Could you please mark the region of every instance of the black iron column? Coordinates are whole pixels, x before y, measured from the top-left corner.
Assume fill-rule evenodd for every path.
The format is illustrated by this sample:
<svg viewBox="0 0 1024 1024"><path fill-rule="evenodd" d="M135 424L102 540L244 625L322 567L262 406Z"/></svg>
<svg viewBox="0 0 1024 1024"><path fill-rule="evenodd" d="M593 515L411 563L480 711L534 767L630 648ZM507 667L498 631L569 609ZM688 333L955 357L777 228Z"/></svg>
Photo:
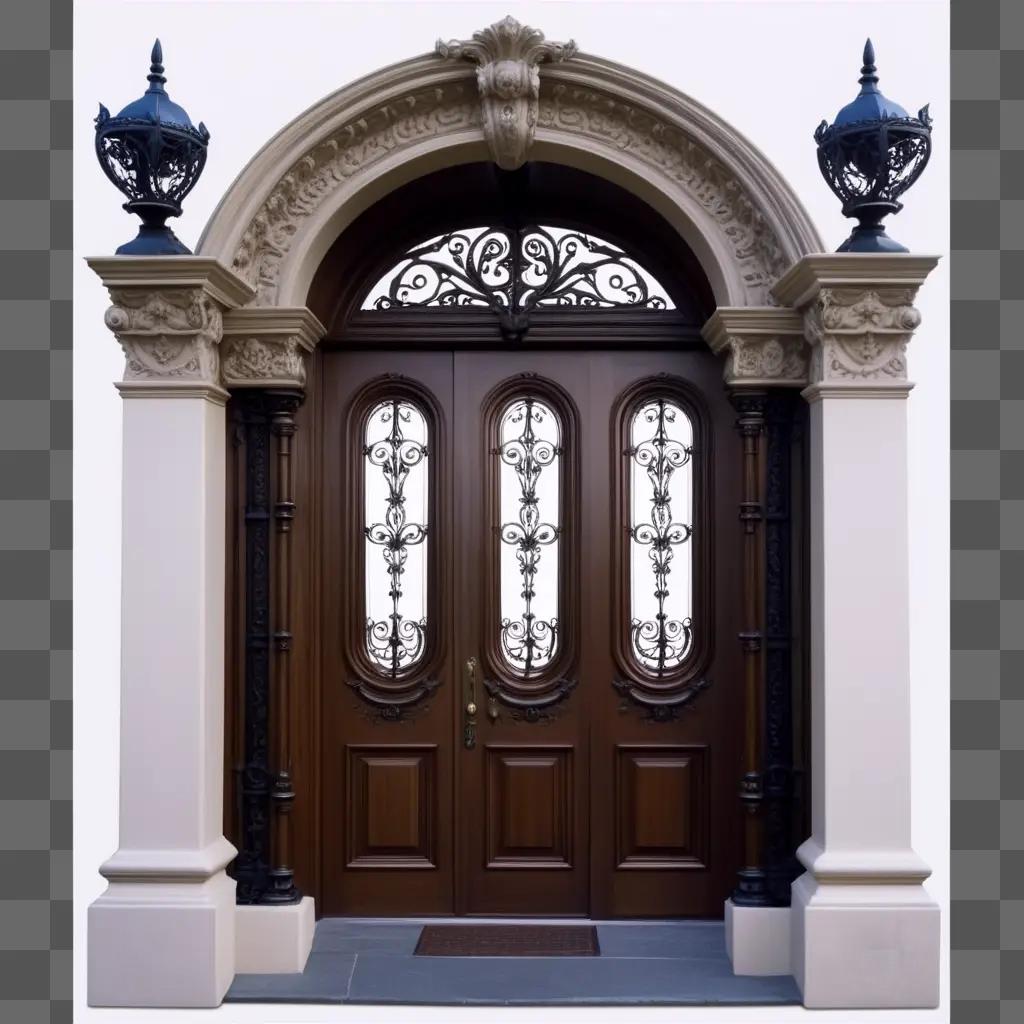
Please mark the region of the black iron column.
<svg viewBox="0 0 1024 1024"><path fill-rule="evenodd" d="M269 737L270 715L270 523L270 415L264 390L248 390L237 393L241 420L245 462L245 578L244 741L244 762L240 774L241 814L240 849L232 870L237 882L236 898L239 903L260 903L269 886L270 856L270 825L269 802L271 783Z"/></svg>
<svg viewBox="0 0 1024 1024"><path fill-rule="evenodd" d="M291 860L291 810L294 800L290 752L290 654L292 643L290 623L290 578L291 526L295 511L293 496L292 439L296 429L294 414L302 400L301 392L276 389L247 389L236 392L245 451L245 593L244 764L240 772L241 832L239 853L233 868L239 903L295 903L303 896L295 885Z"/></svg>
<svg viewBox="0 0 1024 1024"><path fill-rule="evenodd" d="M273 598L274 644L273 687L274 694L272 731L275 774L270 796L273 810L271 854L270 887L263 900L268 903L294 903L303 897L294 882L291 854L291 811L295 796L291 776L290 737L290 675L292 642L291 621L291 529L295 511L293 491L292 439L296 431L294 415L303 398L302 392L278 390L270 393L271 430L275 440L276 474L276 499L274 505L275 536L273 570Z"/></svg>
<svg viewBox="0 0 1024 1024"><path fill-rule="evenodd" d="M743 772L739 794L744 813L743 846L743 863L732 898L735 905L760 906L769 905L763 859L764 834L762 757L763 701L763 506L762 492L763 470L763 438L767 397L763 391L736 390L729 397L738 413L737 428L742 440L742 494L739 513L743 539L743 627L739 636L743 657L744 691L744 743Z"/></svg>
<svg viewBox="0 0 1024 1024"><path fill-rule="evenodd" d="M802 869L795 857L793 826L793 629L792 552L793 542L792 485L795 420L801 404L795 390L776 390L769 394L766 410L765 440L765 701L764 764L764 865L769 899L774 906L790 905L790 885Z"/></svg>

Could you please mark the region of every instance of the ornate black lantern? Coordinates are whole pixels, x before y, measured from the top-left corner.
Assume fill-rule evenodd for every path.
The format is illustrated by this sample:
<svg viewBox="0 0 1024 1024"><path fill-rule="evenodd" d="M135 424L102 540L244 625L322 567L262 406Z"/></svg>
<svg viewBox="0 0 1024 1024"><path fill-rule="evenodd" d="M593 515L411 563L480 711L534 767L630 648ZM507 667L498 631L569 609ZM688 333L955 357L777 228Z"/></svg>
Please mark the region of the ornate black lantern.
<svg viewBox="0 0 1024 1024"><path fill-rule="evenodd" d="M127 106L114 118L101 103L96 122L95 149L105 174L128 199L122 208L139 215L142 221L137 237L115 250L118 255L161 255L190 254L189 250L165 224L167 218L182 214L181 202L197 182L205 164L209 133L202 121L196 128L184 109L169 98L164 87L161 43L157 38L152 51L148 90L142 97Z"/></svg>
<svg viewBox="0 0 1024 1024"><path fill-rule="evenodd" d="M906 248L888 236L881 222L886 215L899 212L903 206L897 199L912 186L925 168L931 153L931 121L926 104L915 118L879 92L873 45L868 38L864 48L859 95L839 112L831 127L823 120L814 133L821 172L832 191L842 200L844 216L858 218L859 224L837 251L866 252L907 252Z"/></svg>

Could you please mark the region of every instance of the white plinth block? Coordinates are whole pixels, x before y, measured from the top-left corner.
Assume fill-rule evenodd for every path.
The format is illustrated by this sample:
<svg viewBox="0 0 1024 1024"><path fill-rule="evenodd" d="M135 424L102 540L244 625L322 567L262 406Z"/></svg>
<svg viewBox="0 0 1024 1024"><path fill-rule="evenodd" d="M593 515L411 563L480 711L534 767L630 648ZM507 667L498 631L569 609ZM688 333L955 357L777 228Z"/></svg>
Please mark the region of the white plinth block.
<svg viewBox="0 0 1024 1024"><path fill-rule="evenodd" d="M234 977L235 883L222 871L199 883L114 882L88 909L88 1003L93 1006L146 1007L217 1007Z"/></svg>
<svg viewBox="0 0 1024 1024"><path fill-rule="evenodd" d="M311 950L315 926L314 899L306 896L299 903L285 906L241 906L237 908L236 931L236 973L302 973Z"/></svg>
<svg viewBox="0 0 1024 1024"><path fill-rule="evenodd" d="M807 1008L935 1008L939 1003L940 909L920 885L851 885L819 883L807 872L793 884L792 970Z"/></svg>
<svg viewBox="0 0 1024 1024"><path fill-rule="evenodd" d="M726 946L734 974L748 976L767 976L788 975L792 974L790 953L791 949L790 932L791 911L790 907L747 907L734 905L731 899L726 899L724 915Z"/></svg>

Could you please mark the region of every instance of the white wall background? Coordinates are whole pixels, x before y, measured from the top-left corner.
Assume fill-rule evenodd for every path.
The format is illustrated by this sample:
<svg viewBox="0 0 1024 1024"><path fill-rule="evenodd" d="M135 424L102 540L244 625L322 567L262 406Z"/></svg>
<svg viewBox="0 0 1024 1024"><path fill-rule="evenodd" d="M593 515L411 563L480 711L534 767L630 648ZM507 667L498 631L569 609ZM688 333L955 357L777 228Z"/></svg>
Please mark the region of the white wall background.
<svg viewBox="0 0 1024 1024"><path fill-rule="evenodd" d="M948 310L949 48L947 2L720 0L716 2L610 2L400 3L106 2L79 0L75 12L75 577L75 1020L172 1023L205 1017L222 1021L443 1021L498 1016L498 1011L399 1008L226 1006L214 1011L111 1011L85 1008L85 908L105 887L95 868L117 847L121 400L110 383L122 375L123 355L102 322L108 296L81 257L110 254L136 230L93 158L93 118L100 100L114 112L145 91L151 41L162 38L169 94L213 133L206 169L173 229L192 248L224 190L265 141L307 107L344 84L385 65L431 50L437 36L462 38L509 13L560 41L574 37L583 50L633 66L688 93L723 116L766 153L801 197L830 249L839 245L851 226L817 172L812 132L822 118L829 119L856 94L863 39L873 37L883 92L913 112L928 101L935 120L933 159L899 216L890 219L890 233L915 251L945 256L917 299L924 322L910 350L910 467L914 847L934 869L927 888L948 910L948 551ZM809 1018L800 1008L503 1011L502 1018L526 1021L584 1019L703 1021L795 1021ZM872 1012L873 1021L940 1021L948 1018L948 983L944 983L943 1007L934 1012ZM858 1021L863 1014L815 1012L816 1019ZM856 626L871 643L871 609Z"/></svg>

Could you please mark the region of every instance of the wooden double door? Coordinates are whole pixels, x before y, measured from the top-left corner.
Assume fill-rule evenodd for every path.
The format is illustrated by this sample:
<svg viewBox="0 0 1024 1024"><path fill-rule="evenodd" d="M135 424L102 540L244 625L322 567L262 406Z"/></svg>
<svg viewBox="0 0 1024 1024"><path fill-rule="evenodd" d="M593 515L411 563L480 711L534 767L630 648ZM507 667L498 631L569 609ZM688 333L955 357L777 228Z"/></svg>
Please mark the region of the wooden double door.
<svg viewBox="0 0 1024 1024"><path fill-rule="evenodd" d="M707 350L396 351L326 351L323 356L322 537L323 694L321 788L323 914L334 915L720 916L739 866L742 699L739 647L739 442L717 362Z"/></svg>

